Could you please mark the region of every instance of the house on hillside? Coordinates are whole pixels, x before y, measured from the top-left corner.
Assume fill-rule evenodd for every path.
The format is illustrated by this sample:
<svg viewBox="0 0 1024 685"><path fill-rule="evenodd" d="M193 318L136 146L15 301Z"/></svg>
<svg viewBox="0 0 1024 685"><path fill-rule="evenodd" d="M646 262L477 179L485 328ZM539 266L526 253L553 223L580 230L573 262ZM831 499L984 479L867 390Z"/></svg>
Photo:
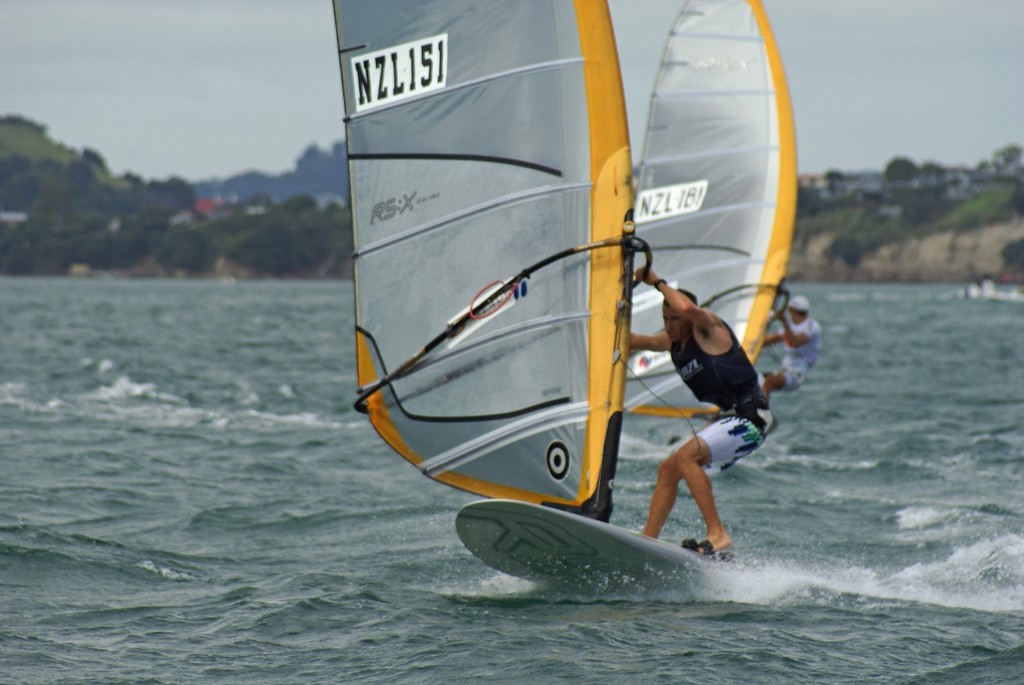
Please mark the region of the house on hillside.
<svg viewBox="0 0 1024 685"><path fill-rule="evenodd" d="M192 210L186 209L178 212L171 216L168 223L172 226L179 226L193 223L196 219L196 216Z"/></svg>
<svg viewBox="0 0 1024 685"><path fill-rule="evenodd" d="M220 198L213 198L208 197L197 199L193 206L193 212L197 218L204 219L214 219L229 216L233 213L233 209L231 205Z"/></svg>
<svg viewBox="0 0 1024 685"><path fill-rule="evenodd" d="M972 170L963 166L946 168L945 183L945 197L950 200L955 201L961 201L969 199L976 194L976 187L974 181Z"/></svg>
<svg viewBox="0 0 1024 685"><path fill-rule="evenodd" d="M799 188L814 191L820 195L828 191L828 182L825 174L819 173L806 173L798 175L798 184Z"/></svg>

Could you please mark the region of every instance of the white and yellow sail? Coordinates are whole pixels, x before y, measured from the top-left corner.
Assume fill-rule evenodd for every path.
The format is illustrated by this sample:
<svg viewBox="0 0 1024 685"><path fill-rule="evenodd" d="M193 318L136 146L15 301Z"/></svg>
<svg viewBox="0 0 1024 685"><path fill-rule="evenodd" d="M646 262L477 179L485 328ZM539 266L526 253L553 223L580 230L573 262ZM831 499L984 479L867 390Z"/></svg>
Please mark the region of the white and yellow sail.
<svg viewBox="0 0 1024 685"><path fill-rule="evenodd" d="M355 256L356 345L361 406L387 444L433 479L480 495L551 504L607 518L607 483L617 450L625 384L624 352L628 339L628 262L617 242L632 203L631 158L617 55L607 7L603 1L408 0L335 0L349 161ZM523 268L544 265L521 278ZM599 242L599 249L574 249Z"/></svg>
<svg viewBox="0 0 1024 685"><path fill-rule="evenodd" d="M637 186L636 211L637 235L652 246L657 273L672 285L695 293L732 326L752 361L757 359L779 285L786 273L796 207L796 144L791 104L780 54L760 0L692 0L685 2L668 39L653 92ZM631 357L626 406L638 413L675 416L713 409L696 401L674 370L667 353L640 352ZM639 289L634 300L632 330L649 334L662 328L661 296L649 289Z"/></svg>

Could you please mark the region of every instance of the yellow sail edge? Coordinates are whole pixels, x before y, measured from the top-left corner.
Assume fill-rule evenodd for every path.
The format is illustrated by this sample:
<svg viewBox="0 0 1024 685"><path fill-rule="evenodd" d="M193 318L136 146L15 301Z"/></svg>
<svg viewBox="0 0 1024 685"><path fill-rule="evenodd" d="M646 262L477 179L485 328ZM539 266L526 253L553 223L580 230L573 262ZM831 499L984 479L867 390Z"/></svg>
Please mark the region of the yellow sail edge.
<svg viewBox="0 0 1024 685"><path fill-rule="evenodd" d="M373 426L380 436L398 453L413 464L418 464L423 461L422 457L409 448L392 420L380 390L370 396L366 402L366 412ZM377 373L372 361L372 355L365 335L357 331L356 339L357 355L357 376L360 387L370 384L377 380Z"/></svg>
<svg viewBox="0 0 1024 685"><path fill-rule="evenodd" d="M748 0L764 41L776 102L780 166L774 223L761 281L765 285L776 285L785 277L793 235L797 198L797 160L795 127L792 104L781 56L766 12L760 0ZM776 294L774 289L764 288L757 293L742 345L752 361L758 358Z"/></svg>
<svg viewBox="0 0 1024 685"><path fill-rule="evenodd" d="M591 241L597 241L622 236L624 218L633 205L632 165L627 119L619 63L610 14L606 3L589 0L576 0L575 4L582 52L585 58L584 74L588 105L591 157L591 209ZM626 365L615 363L616 357L623 360L628 356L628 336L616 335L617 324L628 334L628 321L620 322L623 269L622 249L592 250L590 258L590 305L588 387L589 412L584 443L583 472L576 504L584 503L598 488L609 425L614 416L623 411Z"/></svg>

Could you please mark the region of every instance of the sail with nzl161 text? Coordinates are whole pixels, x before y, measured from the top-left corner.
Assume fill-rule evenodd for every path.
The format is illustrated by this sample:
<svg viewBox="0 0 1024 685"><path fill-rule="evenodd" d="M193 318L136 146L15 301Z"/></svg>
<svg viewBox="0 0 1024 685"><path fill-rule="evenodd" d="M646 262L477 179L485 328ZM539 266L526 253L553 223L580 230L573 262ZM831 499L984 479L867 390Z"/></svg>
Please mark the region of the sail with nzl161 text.
<svg viewBox="0 0 1024 685"><path fill-rule="evenodd" d="M756 361L783 282L791 244L796 202L796 143L790 99L779 51L760 0L692 0L685 2L668 39L650 103L649 119L638 176L635 216L638 236L651 245L658 274L672 286L688 289L732 326L749 357ZM669 417L711 411L715 408L697 402L675 371L668 353L640 352L631 357L626 406L635 412ZM648 335L662 328L662 295L643 288L634 300L632 329Z"/></svg>

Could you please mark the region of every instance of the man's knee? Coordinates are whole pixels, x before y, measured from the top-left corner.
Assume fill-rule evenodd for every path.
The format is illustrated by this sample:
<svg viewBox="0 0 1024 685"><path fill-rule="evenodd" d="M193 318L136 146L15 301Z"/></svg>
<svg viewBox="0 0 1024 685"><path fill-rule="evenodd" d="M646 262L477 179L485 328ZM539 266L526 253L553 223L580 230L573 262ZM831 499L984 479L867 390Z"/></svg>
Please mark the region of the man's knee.
<svg viewBox="0 0 1024 685"><path fill-rule="evenodd" d="M674 453L663 460L659 465L657 475L658 481L677 481L681 479L682 475L677 457L677 453Z"/></svg>
<svg viewBox="0 0 1024 685"><path fill-rule="evenodd" d="M706 449L700 439L694 438L661 462L658 471L658 477L662 478L679 480L683 478L685 468L691 464L702 465L704 453Z"/></svg>

